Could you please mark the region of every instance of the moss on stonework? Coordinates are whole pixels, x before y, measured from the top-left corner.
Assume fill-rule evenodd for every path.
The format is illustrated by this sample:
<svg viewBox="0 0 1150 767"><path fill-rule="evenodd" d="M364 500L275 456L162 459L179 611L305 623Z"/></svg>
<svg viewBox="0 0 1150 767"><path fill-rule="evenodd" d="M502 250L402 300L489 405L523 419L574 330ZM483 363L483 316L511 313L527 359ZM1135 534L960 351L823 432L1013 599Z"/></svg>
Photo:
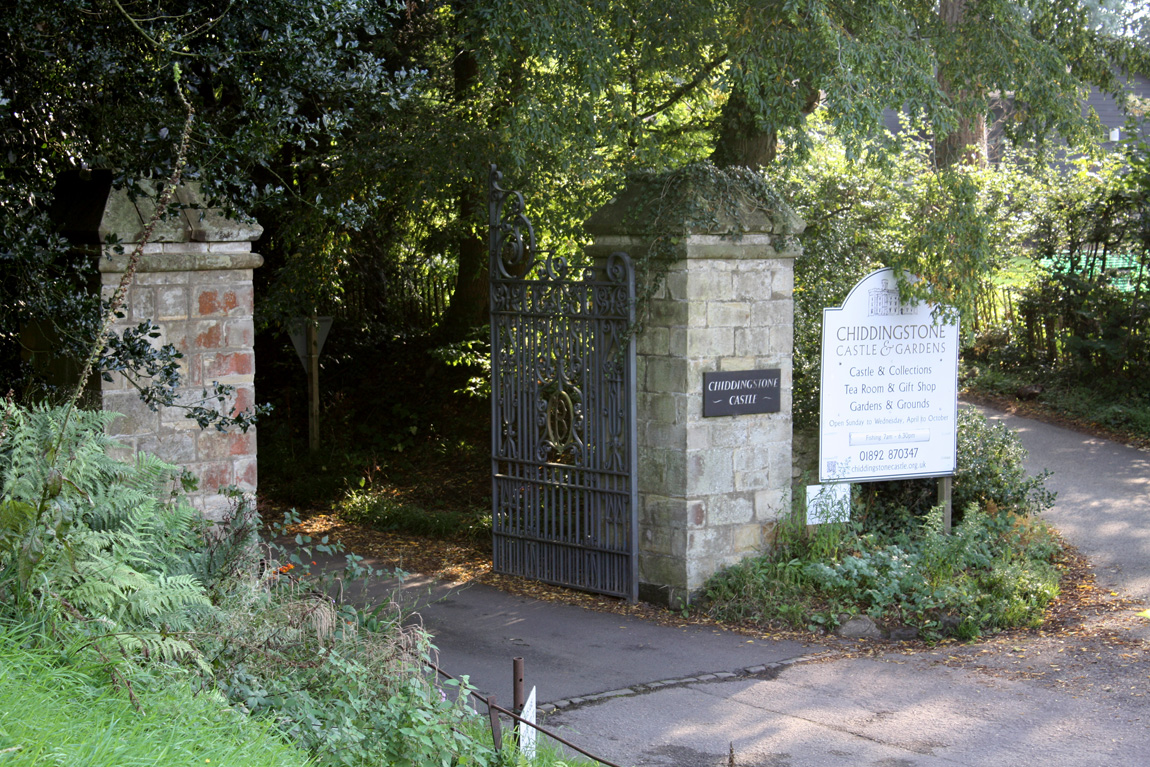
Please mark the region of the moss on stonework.
<svg viewBox="0 0 1150 767"><path fill-rule="evenodd" d="M586 228L593 235L622 235L639 236L655 240L692 234L740 235L754 233L765 233L789 236L801 233L806 225L777 193L765 183L761 175L745 168L718 168L708 162L700 162L666 173L643 172L629 175L626 187L616 198L587 221Z"/></svg>

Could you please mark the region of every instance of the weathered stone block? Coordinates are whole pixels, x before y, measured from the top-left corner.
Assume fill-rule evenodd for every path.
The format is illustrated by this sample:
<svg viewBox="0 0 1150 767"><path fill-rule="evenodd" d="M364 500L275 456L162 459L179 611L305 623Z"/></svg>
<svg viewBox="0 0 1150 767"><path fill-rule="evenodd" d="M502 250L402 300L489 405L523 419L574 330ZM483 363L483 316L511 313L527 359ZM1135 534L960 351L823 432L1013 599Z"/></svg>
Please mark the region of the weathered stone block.
<svg viewBox="0 0 1150 767"><path fill-rule="evenodd" d="M646 389L650 392L665 392L682 393L688 390L688 368L687 361L681 358L667 357L652 357L647 360L646 369Z"/></svg>
<svg viewBox="0 0 1150 767"><path fill-rule="evenodd" d="M140 435L153 432L159 427L160 419L159 413L151 410L140 398L134 389L106 391L103 397L103 409L121 414L108 426L108 434L115 437Z"/></svg>
<svg viewBox="0 0 1150 767"><path fill-rule="evenodd" d="M710 269L700 269L698 273L691 273L688 280L687 289L687 299L691 301L724 301L729 299L733 293L733 282L732 275L728 272L722 272Z"/></svg>
<svg viewBox="0 0 1150 767"><path fill-rule="evenodd" d="M749 523L754 520L754 499L747 494L729 493L718 499L712 499L708 506L708 523L713 526L730 525L739 525Z"/></svg>
<svg viewBox="0 0 1150 767"><path fill-rule="evenodd" d="M159 287L156 291L156 304L155 309L158 321L174 321L187 319L189 313L188 302L188 290L180 285L175 287Z"/></svg>
<svg viewBox="0 0 1150 767"><path fill-rule="evenodd" d="M688 297L688 271L682 266L674 270L674 268L665 275L663 283L665 287L667 297L673 300L686 300Z"/></svg>
<svg viewBox="0 0 1150 767"><path fill-rule="evenodd" d="M732 536L735 560L761 552L765 548L762 527L756 524L741 525L734 531Z"/></svg>
<svg viewBox="0 0 1150 767"><path fill-rule="evenodd" d="M638 336L636 345L640 366L644 361L644 357L667 354L669 350L670 332L667 328L648 327ZM640 377L636 380L644 380Z"/></svg>
<svg viewBox="0 0 1150 767"><path fill-rule="evenodd" d="M164 461L179 466L187 465L197 460L196 443L195 436L187 430L160 428L154 433L150 433L140 437L136 447L141 451L152 454Z"/></svg>
<svg viewBox="0 0 1150 767"><path fill-rule="evenodd" d="M770 294L772 299L781 300L789 299L793 297L794 278L794 272L792 264L788 263L784 266L780 265L775 272L772 281L772 293Z"/></svg>
<svg viewBox="0 0 1150 767"><path fill-rule="evenodd" d="M211 429L200 432L196 441L197 453L200 460L205 461L219 461L236 457L255 455L255 432L221 432Z"/></svg>
<svg viewBox="0 0 1150 767"><path fill-rule="evenodd" d="M651 301L648 322L653 327L668 327L683 326L688 324L690 307L687 301L669 300Z"/></svg>
<svg viewBox="0 0 1150 767"><path fill-rule="evenodd" d="M234 463L230 461L202 462L192 466L192 471L200 480L199 490L206 495L213 495L218 493L220 488L234 484Z"/></svg>
<svg viewBox="0 0 1150 767"><path fill-rule="evenodd" d="M784 487L778 486L755 492L754 499L755 519L760 522L774 521L784 517L791 512L791 489L789 485Z"/></svg>
<svg viewBox="0 0 1150 767"><path fill-rule="evenodd" d="M774 287L773 273L768 270L742 270L733 276L733 298L742 301L758 301L770 299L773 293Z"/></svg>
<svg viewBox="0 0 1150 767"><path fill-rule="evenodd" d="M643 423L641 430L647 444L663 445L669 447L685 447L687 442L687 425L683 423L666 423L659 421Z"/></svg>
<svg viewBox="0 0 1150 767"><path fill-rule="evenodd" d="M226 321L225 326L224 342L229 348L242 349L254 348L254 322L250 317Z"/></svg>
<svg viewBox="0 0 1150 767"><path fill-rule="evenodd" d="M197 308L197 315L202 317L213 316L239 316L252 314L253 300L250 288L233 288L199 287L195 295L195 304Z"/></svg>
<svg viewBox="0 0 1150 767"><path fill-rule="evenodd" d="M645 526L641 532L639 548L645 554L680 558L686 555L686 532L680 528L674 528L667 525L659 524Z"/></svg>
<svg viewBox="0 0 1150 767"><path fill-rule="evenodd" d="M687 590L687 579L683 559L649 554L640 554L639 561L639 574L641 584L652 584L664 589ZM653 595L646 593L643 598L652 599L659 599Z"/></svg>
<svg viewBox="0 0 1150 767"><path fill-rule="evenodd" d="M210 252L208 243L198 242L173 242L169 243L164 243L160 251L169 254L202 253Z"/></svg>
<svg viewBox="0 0 1150 767"><path fill-rule="evenodd" d="M666 451L646 446L640 446L638 452L637 483L641 494L664 492L668 489L665 467Z"/></svg>
<svg viewBox="0 0 1150 767"><path fill-rule="evenodd" d="M769 354L773 355L779 352L773 345L776 336L792 337L793 333L775 333L771 328L749 327L742 327L734 329L734 354L743 357L757 358Z"/></svg>
<svg viewBox="0 0 1150 767"><path fill-rule="evenodd" d="M188 326L193 336L192 344L196 350L208 350L212 351L226 347L225 328L222 322L207 322L193 323Z"/></svg>
<svg viewBox="0 0 1150 767"><path fill-rule="evenodd" d="M230 378L250 376L254 374L254 353L250 351L237 351L203 355L203 377L208 380L219 380L226 383Z"/></svg>
<svg viewBox="0 0 1150 767"><path fill-rule="evenodd" d="M693 500L687 503L687 518L690 525L697 527L707 524L706 503L702 500Z"/></svg>
<svg viewBox="0 0 1150 767"><path fill-rule="evenodd" d="M772 330L770 350L772 354L785 359L789 361L793 354L793 327L775 326Z"/></svg>
<svg viewBox="0 0 1150 767"><path fill-rule="evenodd" d="M735 472L734 485L737 491L753 491L771 487L775 476L771 473L769 465L758 469Z"/></svg>
<svg viewBox="0 0 1150 767"><path fill-rule="evenodd" d="M237 458L233 463L235 484L242 490L249 493L255 493L258 485L258 466L256 457L253 455L249 458Z"/></svg>
<svg viewBox="0 0 1150 767"><path fill-rule="evenodd" d="M133 286L126 301L127 319L135 323L146 319L150 320L157 317L155 291L145 286Z"/></svg>
<svg viewBox="0 0 1150 767"><path fill-rule="evenodd" d="M230 406L229 414L234 416L240 412L247 411L254 407L255 403L254 386L238 386L228 402Z"/></svg>
<svg viewBox="0 0 1150 767"><path fill-rule="evenodd" d="M690 451L687 456L687 474L688 488L692 497L734 492L733 449L712 449L704 451Z"/></svg>
<svg viewBox="0 0 1150 767"><path fill-rule="evenodd" d="M793 303L789 300L779 299L756 304L752 309L751 324L756 327L771 327L778 326L793 327Z"/></svg>
<svg viewBox="0 0 1150 767"><path fill-rule="evenodd" d="M692 328L688 332L685 356L694 358L703 357L708 357L712 358L734 354L734 329L729 327L721 327L719 328Z"/></svg>
<svg viewBox="0 0 1150 767"><path fill-rule="evenodd" d="M233 501L217 492L209 492L201 490L192 500L194 505L206 519L217 521L223 520L233 507Z"/></svg>
<svg viewBox="0 0 1150 767"><path fill-rule="evenodd" d="M742 328L746 326L750 319L750 304L745 302L733 301L711 302L706 305L706 322L709 328L727 327Z"/></svg>
<svg viewBox="0 0 1150 767"><path fill-rule="evenodd" d="M678 422L676 402L676 394L669 391L649 391L643 398L643 403L646 410L647 418L656 423L667 424L673 424Z"/></svg>
<svg viewBox="0 0 1150 767"><path fill-rule="evenodd" d="M710 429L693 426L687 429L686 438L686 446L687 450L705 450L711 447L710 433Z"/></svg>
<svg viewBox="0 0 1150 767"><path fill-rule="evenodd" d="M652 491L641 494L639 522L663 525L669 527L683 527L685 523L685 500L681 495L675 496L665 494L658 491Z"/></svg>
<svg viewBox="0 0 1150 767"><path fill-rule="evenodd" d="M767 446L746 446L735 450L734 467L736 472L754 471L763 468L770 467L771 447Z"/></svg>
<svg viewBox="0 0 1150 767"><path fill-rule="evenodd" d="M752 421L748 420L746 434L743 445L747 447L763 447L784 441L789 433L789 424L781 414L760 414Z"/></svg>
<svg viewBox="0 0 1150 767"><path fill-rule="evenodd" d="M738 448L747 442L748 424L744 422L744 417L722 417L718 418L702 419L702 428L706 428L709 436L709 443L712 448Z"/></svg>
<svg viewBox="0 0 1150 767"><path fill-rule="evenodd" d="M135 462L137 450L134 440L123 438L116 438L121 447L111 448L107 450L107 455L114 460L124 463L131 464Z"/></svg>

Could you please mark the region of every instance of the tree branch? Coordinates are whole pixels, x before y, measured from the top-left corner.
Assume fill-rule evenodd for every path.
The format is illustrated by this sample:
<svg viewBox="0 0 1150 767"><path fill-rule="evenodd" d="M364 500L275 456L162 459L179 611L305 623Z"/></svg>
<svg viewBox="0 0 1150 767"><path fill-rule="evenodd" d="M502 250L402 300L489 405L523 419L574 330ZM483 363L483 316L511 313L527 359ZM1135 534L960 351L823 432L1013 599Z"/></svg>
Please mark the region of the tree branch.
<svg viewBox="0 0 1150 767"><path fill-rule="evenodd" d="M729 59L729 53L724 53L707 64L693 80L678 89L660 105L639 116L638 120L647 121L671 107L700 85L716 69Z"/></svg>

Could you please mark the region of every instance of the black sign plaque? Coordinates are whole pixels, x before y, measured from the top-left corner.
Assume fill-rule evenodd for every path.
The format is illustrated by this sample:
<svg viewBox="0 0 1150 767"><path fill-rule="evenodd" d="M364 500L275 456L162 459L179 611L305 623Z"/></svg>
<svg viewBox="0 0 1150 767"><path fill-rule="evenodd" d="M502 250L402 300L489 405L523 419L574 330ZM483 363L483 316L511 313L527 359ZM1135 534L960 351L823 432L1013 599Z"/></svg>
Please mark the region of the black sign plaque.
<svg viewBox="0 0 1150 767"><path fill-rule="evenodd" d="M710 372L703 372L703 417L780 412L781 407L780 386L781 369L765 369L761 370Z"/></svg>

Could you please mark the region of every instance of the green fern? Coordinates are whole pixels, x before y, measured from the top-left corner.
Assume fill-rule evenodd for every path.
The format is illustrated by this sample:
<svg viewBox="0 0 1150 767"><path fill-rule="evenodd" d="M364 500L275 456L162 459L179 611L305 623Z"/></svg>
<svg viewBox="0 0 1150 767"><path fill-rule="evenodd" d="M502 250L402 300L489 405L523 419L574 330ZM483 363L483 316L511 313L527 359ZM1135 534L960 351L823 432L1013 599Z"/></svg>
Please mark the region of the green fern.
<svg viewBox="0 0 1150 767"><path fill-rule="evenodd" d="M172 497L176 469L151 456L141 455L132 463L117 462L108 453L118 445L104 431L114 413L75 411L66 419L63 410L41 407L24 409L5 402L2 416L7 426L0 449L0 609L21 612L49 609L91 640L126 653L165 659L196 657L193 646L177 634L192 627L192 613L211 606L203 588L190 570L198 539L199 514L186 503Z"/></svg>

